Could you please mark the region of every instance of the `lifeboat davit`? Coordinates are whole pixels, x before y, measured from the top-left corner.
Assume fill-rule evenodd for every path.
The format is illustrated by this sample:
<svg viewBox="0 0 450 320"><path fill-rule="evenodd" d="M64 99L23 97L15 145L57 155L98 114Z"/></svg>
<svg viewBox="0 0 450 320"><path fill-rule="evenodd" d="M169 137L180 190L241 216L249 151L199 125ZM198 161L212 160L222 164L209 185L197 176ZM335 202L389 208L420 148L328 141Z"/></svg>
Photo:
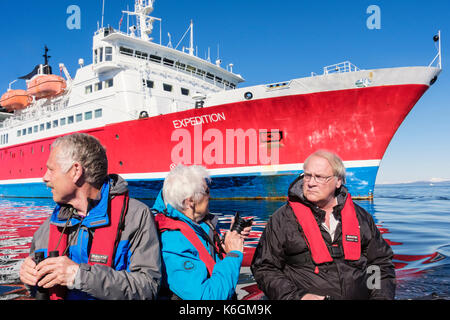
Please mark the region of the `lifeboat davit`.
<svg viewBox="0 0 450 320"><path fill-rule="evenodd" d="M33 96L37 99L48 98L59 95L65 90L66 86L66 81L62 77L55 75L49 74L51 75L40 75L36 76L29 81L27 85L27 89L28 94Z"/></svg>
<svg viewBox="0 0 450 320"><path fill-rule="evenodd" d="M8 111L20 110L24 109L30 105L33 100L31 96L24 90L10 90L3 94L3 95L0 100L0 105L6 109Z"/></svg>

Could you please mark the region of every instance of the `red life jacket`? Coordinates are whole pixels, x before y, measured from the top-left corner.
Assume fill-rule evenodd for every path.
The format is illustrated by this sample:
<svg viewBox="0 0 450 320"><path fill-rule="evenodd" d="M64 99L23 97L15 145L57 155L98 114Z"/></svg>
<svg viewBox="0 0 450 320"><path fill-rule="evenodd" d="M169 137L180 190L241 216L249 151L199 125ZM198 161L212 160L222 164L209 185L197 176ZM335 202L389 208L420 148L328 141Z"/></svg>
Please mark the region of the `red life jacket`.
<svg viewBox="0 0 450 320"><path fill-rule="evenodd" d="M96 228L91 247L88 263L90 265L99 264L112 267L114 257L123 227L124 220L128 207L129 196L128 193L117 195L111 199L108 208L108 210L110 221L109 225ZM67 233L61 234L62 228L50 223L48 250L58 251L60 256L63 254L68 244L68 237ZM49 289L50 300L63 300L66 292L66 288L62 286L55 286ZM58 246L58 244L60 237L62 238Z"/></svg>
<svg viewBox="0 0 450 320"><path fill-rule="evenodd" d="M180 220L173 219L161 213L157 213L155 217L155 221L158 228L161 233L167 231L171 231L176 230L180 231L195 248L198 251L200 260L206 265L209 275L211 275L213 271L216 262L199 238L195 231L186 223ZM215 246L216 252L220 252L216 242Z"/></svg>
<svg viewBox="0 0 450 320"><path fill-rule="evenodd" d="M289 204L293 210L296 217L303 230L306 241L310 249L312 258L315 264L320 264L333 261L327 246L323 238L316 220L310 208L298 202L293 202L289 201ZM344 258L347 260L359 260L361 253L361 243L359 226L353 202L349 193L341 213L342 223L342 242L344 253Z"/></svg>

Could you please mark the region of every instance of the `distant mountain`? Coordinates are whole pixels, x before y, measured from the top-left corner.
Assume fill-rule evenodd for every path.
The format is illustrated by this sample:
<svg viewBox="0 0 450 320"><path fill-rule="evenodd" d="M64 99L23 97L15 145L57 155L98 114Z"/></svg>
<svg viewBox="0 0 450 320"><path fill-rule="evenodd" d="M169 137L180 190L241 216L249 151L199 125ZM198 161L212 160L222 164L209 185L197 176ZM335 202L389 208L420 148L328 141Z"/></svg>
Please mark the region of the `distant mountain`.
<svg viewBox="0 0 450 320"><path fill-rule="evenodd" d="M433 184L450 184L450 179L440 178L432 178L428 180L413 181L403 182L386 182L376 183L376 185L402 185L411 184L415 185L420 184L428 184L426 185Z"/></svg>

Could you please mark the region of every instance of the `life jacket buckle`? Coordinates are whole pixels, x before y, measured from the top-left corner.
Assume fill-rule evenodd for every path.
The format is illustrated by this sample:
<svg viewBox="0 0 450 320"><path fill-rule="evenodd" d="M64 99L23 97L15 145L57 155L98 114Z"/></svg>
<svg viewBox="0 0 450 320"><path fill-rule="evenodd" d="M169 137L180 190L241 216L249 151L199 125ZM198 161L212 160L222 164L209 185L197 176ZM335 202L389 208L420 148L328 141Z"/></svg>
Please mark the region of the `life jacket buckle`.
<svg viewBox="0 0 450 320"><path fill-rule="evenodd" d="M330 245L332 246L327 246L331 256L333 259L336 258L340 258L344 256L343 248L341 246L335 245Z"/></svg>

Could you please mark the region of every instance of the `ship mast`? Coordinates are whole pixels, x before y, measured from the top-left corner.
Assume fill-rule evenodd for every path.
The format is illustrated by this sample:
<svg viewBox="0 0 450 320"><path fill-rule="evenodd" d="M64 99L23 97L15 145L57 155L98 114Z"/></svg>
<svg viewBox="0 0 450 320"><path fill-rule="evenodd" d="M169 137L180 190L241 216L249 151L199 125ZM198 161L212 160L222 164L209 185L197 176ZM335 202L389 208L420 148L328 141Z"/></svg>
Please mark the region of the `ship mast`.
<svg viewBox="0 0 450 320"><path fill-rule="evenodd" d="M161 19L154 17L149 16L154 9L153 5L155 0L135 0L135 8L134 12L128 11L123 11L123 13L127 13L129 15L135 15L137 18L137 28L139 32L141 39L148 41L152 40L149 36L153 30L153 24L155 20L161 21Z"/></svg>

